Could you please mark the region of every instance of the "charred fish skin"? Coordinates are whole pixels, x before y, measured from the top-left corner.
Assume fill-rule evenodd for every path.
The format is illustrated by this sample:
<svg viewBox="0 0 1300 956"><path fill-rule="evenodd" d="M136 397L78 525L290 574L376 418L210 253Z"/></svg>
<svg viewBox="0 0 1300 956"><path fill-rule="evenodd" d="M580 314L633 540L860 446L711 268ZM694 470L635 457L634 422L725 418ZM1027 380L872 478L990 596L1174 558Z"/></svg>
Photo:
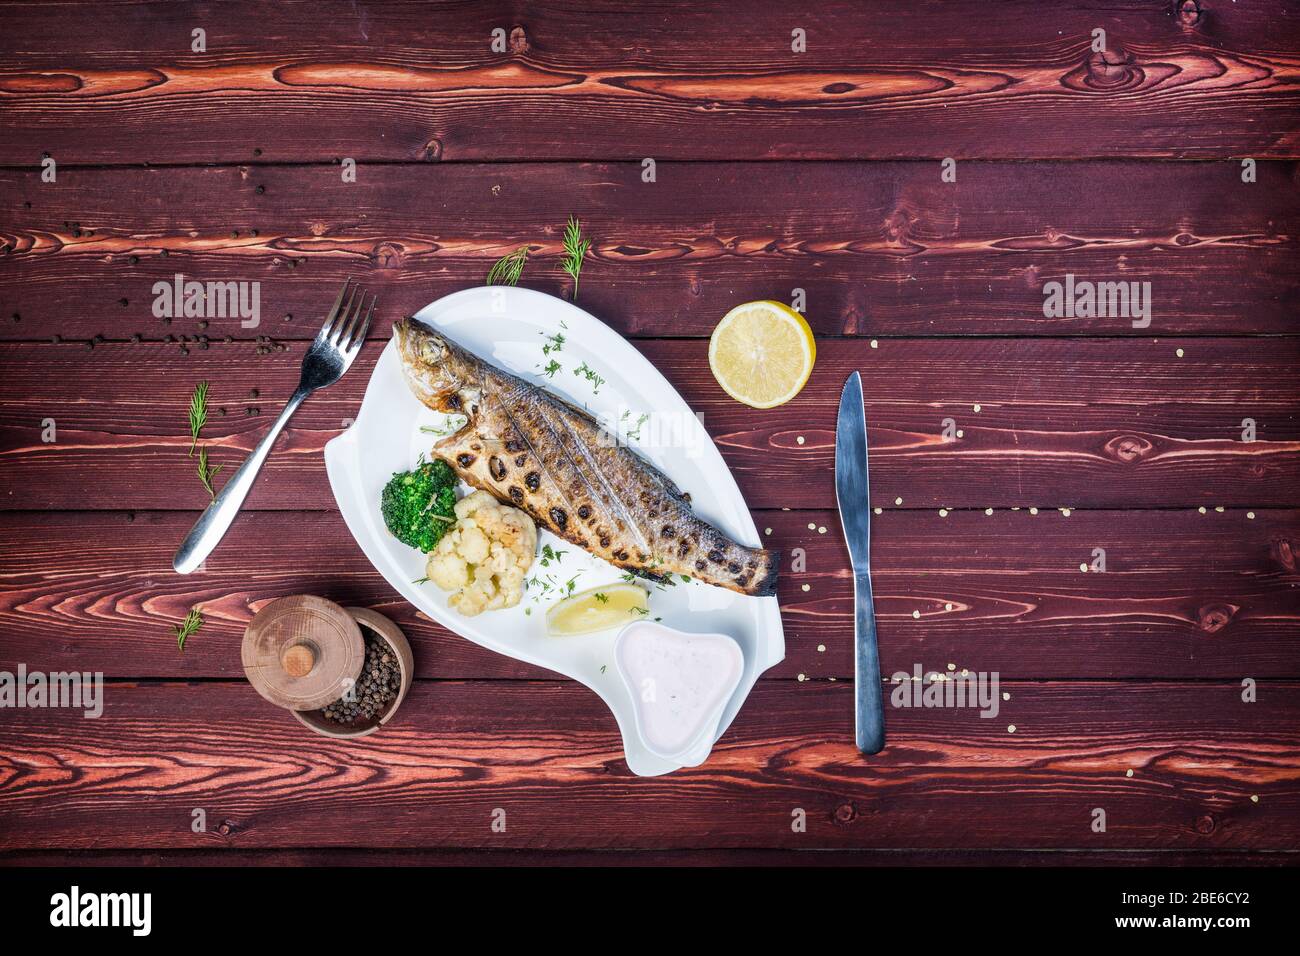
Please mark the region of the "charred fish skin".
<svg viewBox="0 0 1300 956"><path fill-rule="evenodd" d="M654 580L680 574L747 595L768 596L776 592L780 552L743 546L692 512L688 495L633 449L614 440L587 412L477 357L438 332L409 317L394 325L405 381L419 400L432 409L467 416L465 427L435 443L431 452L449 463L467 483L529 513L537 523L563 539L631 573Z"/></svg>

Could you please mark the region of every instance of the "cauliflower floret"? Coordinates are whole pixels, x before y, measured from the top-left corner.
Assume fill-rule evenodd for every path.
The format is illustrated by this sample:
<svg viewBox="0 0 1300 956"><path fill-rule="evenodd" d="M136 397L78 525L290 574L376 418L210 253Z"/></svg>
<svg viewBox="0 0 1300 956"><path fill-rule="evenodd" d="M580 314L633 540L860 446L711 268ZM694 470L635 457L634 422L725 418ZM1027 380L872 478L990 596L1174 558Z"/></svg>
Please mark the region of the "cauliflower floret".
<svg viewBox="0 0 1300 956"><path fill-rule="evenodd" d="M530 517L518 509L499 503L487 492L478 490L458 501L455 506L457 522L430 554L427 564L427 576L441 589L456 592L449 599L449 605L464 616L474 616L483 611L516 606L522 598L526 573L534 558L537 538L535 525Z"/></svg>

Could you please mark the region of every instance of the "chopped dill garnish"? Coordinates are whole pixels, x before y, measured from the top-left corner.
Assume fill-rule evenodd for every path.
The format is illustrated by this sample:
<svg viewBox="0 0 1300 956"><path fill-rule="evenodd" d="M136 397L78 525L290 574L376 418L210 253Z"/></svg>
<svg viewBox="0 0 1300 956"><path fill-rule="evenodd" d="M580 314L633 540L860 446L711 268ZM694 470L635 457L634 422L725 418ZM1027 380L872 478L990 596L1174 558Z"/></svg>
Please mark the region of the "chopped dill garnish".
<svg viewBox="0 0 1300 956"><path fill-rule="evenodd" d="M593 394L598 394L600 386L604 384L606 380L587 365L585 361L574 371L575 376L583 377L593 385Z"/></svg>

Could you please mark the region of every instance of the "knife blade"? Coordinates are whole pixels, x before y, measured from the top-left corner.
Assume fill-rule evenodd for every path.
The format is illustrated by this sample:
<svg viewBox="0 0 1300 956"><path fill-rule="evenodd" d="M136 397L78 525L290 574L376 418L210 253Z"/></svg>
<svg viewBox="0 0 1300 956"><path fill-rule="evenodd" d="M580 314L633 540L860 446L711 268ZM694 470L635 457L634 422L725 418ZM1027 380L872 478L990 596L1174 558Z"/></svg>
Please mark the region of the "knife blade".
<svg viewBox="0 0 1300 956"><path fill-rule="evenodd" d="M854 371L846 381L842 392L837 419L835 465L836 498L854 577L855 637L855 736L858 749L865 754L876 754L884 747L884 723L882 689L870 573L870 514L866 426L860 372Z"/></svg>

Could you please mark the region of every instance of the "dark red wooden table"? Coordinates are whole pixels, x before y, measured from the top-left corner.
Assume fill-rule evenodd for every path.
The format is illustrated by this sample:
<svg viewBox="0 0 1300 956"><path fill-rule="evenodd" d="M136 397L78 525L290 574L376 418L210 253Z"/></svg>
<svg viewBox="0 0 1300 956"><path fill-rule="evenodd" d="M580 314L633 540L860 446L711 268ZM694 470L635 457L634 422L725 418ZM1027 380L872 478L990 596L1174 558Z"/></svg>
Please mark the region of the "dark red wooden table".
<svg viewBox="0 0 1300 956"><path fill-rule="evenodd" d="M936 2L719 5L586 3L4 3L0 23L0 669L103 671L109 684L100 720L72 710L0 710L0 862L579 861L1294 862L1300 837L1300 324L1300 112L1300 10L1285 1ZM573 214L594 240L579 303L629 336L702 415L774 547L806 550L807 570L782 572L787 661L766 675L706 765L652 780L629 775L612 718L587 689L473 646L413 612L367 562L334 509L320 450L351 418L392 319L483 278L492 260L523 242L534 247L523 285L560 292L560 228ZM388 613L412 636L419 677L397 721L361 743L327 741L265 704L242 678L238 640L251 615L272 598L304 591ZM997 670L1009 696L994 721L967 710L890 710L887 751L865 760L852 747L851 582L833 504L833 432L838 389L849 370L862 370L870 426L876 591L883 670ZM195 382L211 381L213 461L234 468L286 399L327 300L347 274L380 292L384 317L354 370L298 413L230 537L197 575L174 575L169 557L206 500L190 459L186 407ZM758 412L727 399L706 368L706 335L733 304L798 290L818 338L818 365L806 390L781 410ZM203 281L261 281L262 324L154 318L152 285L179 273ZM1152 283L1152 319L1044 317L1044 286L1065 278ZM179 653L171 629L194 606L208 622ZM1083 571L1104 548L1106 571Z"/></svg>

